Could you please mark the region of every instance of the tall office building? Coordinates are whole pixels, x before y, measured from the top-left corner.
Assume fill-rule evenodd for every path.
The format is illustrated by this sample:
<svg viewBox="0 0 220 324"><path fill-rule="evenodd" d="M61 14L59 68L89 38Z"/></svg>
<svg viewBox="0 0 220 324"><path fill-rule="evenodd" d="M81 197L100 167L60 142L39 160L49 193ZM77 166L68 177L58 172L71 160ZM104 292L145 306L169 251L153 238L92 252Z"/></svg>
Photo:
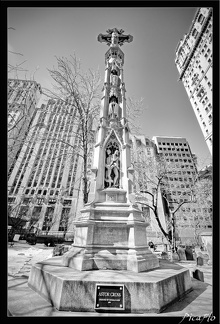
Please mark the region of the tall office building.
<svg viewBox="0 0 220 324"><path fill-rule="evenodd" d="M195 114L210 152L212 155L212 42L213 34L212 27L213 23L212 14L212 8L200 8L196 13L189 31L179 43L176 50L176 54L175 63L180 75L179 78L182 82L185 88Z"/></svg>
<svg viewBox="0 0 220 324"><path fill-rule="evenodd" d="M24 141L34 114L37 103L38 103L42 93L41 86L35 81L25 80L9 79L8 82L8 173L10 177L12 171Z"/></svg>
<svg viewBox="0 0 220 324"><path fill-rule="evenodd" d="M64 101L50 99L47 104L38 108L23 146L11 174L8 182L9 192L8 196L9 204L17 205L20 209L19 214L24 215L30 220L34 220L39 230L61 235L67 226L68 236L73 234L72 220L75 218L78 204L82 178L82 159L79 158L80 151L79 140L79 123L76 122L76 109L74 109L71 99ZM91 163L91 159L88 159L88 163Z"/></svg>
<svg viewBox="0 0 220 324"><path fill-rule="evenodd" d="M197 171L195 155L191 151L189 144L185 138L179 137L154 136L152 139L156 145L158 154L164 158L165 163L167 163L168 171L166 176L163 180L167 199L171 202L175 202L170 206L173 209L178 206L176 203L186 202L191 200L192 193L192 189L197 179ZM212 221L210 216L210 212L207 208L203 208L195 203L184 203L175 215L175 228L182 242L187 241L187 240L193 242L195 234L195 227L199 231L212 227ZM166 212L166 205L165 207L165 214Z"/></svg>

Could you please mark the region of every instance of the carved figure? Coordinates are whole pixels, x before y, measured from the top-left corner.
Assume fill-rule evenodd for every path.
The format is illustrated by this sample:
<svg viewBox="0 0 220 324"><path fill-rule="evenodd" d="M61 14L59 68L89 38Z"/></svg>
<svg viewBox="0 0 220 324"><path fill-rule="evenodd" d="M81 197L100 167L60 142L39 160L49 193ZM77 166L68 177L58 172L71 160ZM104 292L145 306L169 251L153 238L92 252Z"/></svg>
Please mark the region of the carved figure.
<svg viewBox="0 0 220 324"><path fill-rule="evenodd" d="M110 104L109 105L109 118L117 118L118 116L118 105L114 96L111 100Z"/></svg>
<svg viewBox="0 0 220 324"><path fill-rule="evenodd" d="M113 155L109 154L109 150L106 152L110 155L107 158L107 162L106 166L107 170L107 182L109 183L109 187L112 187L112 181L113 183L113 187L117 187L118 186L119 172L119 151L117 150L112 154ZM113 172L113 177L112 174L112 170Z"/></svg>
<svg viewBox="0 0 220 324"><path fill-rule="evenodd" d="M101 42L106 42L108 46L121 46L126 42L128 42L129 43L133 41L133 36L129 35L123 35L124 31L125 30L120 29L119 31L117 28L112 28L114 29L108 29L106 32L109 34L99 34L98 37L98 41Z"/></svg>
<svg viewBox="0 0 220 324"><path fill-rule="evenodd" d="M115 70L114 69L111 73L111 83L113 86L117 86L118 84L119 78L117 74L117 71Z"/></svg>
<svg viewBox="0 0 220 324"><path fill-rule="evenodd" d="M113 46L118 45L118 34L115 29L114 30L111 37L111 46Z"/></svg>

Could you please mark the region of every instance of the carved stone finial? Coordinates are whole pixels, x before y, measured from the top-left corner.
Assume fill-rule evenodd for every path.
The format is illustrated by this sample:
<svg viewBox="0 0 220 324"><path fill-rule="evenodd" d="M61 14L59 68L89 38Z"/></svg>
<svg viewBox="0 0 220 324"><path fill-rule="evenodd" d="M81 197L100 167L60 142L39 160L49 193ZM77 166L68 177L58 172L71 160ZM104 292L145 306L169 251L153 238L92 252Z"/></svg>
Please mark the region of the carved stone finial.
<svg viewBox="0 0 220 324"><path fill-rule="evenodd" d="M108 46L113 47L117 47L118 45L122 46L125 42L128 42L129 43L133 41L133 36L129 35L123 35L124 30L120 29L119 31L117 28L112 28L114 29L108 29L106 32L109 34L99 34L98 37L98 41L101 42L106 42Z"/></svg>

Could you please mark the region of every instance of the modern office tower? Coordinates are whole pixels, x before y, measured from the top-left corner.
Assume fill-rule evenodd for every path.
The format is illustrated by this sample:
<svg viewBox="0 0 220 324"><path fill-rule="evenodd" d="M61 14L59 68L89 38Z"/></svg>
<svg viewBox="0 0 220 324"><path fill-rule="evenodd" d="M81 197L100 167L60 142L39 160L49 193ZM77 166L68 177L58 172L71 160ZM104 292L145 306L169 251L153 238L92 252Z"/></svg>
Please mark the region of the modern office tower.
<svg viewBox="0 0 220 324"><path fill-rule="evenodd" d="M37 110L26 139L9 179L9 203L19 206L20 210L19 214L24 215L35 224L42 233L50 232L62 235L63 231L67 231L69 236L73 235L72 221L76 213L82 177L82 161L79 157L80 150L79 145L79 123L76 122L76 111L73 106L70 98L65 101L50 99L48 103Z"/></svg>
<svg viewBox="0 0 220 324"><path fill-rule="evenodd" d="M140 163L140 170L134 176L134 190L137 195L138 201L141 201L145 204L138 204L140 209L141 209L145 218L149 225L146 229L147 231L147 237L148 241L152 241L156 244L163 243L163 238L162 234L155 217L154 213L145 203L150 201L148 201L149 195L145 192L147 188L152 192L152 188L150 188L155 181L156 171L153 165L154 165L157 154L156 146L154 142L147 137L143 135L139 135L129 134L131 149L131 160L133 165L136 163ZM162 225L165 231L167 231L167 226L165 216L164 208L162 200L161 192L159 192L158 199L158 214ZM139 170L138 166L136 169Z"/></svg>
<svg viewBox="0 0 220 324"><path fill-rule="evenodd" d="M178 80L181 80L185 88L195 114L211 154L212 154L212 40L213 36L212 25L212 8L201 8L197 11L189 31L179 43L176 50L176 54L175 63L180 75Z"/></svg>
<svg viewBox="0 0 220 324"><path fill-rule="evenodd" d="M24 80L13 79L9 79L8 82L8 175L10 176L11 173L24 141L30 125L32 119L34 115L36 106L40 98L42 93L41 86L36 81Z"/></svg>
<svg viewBox="0 0 220 324"><path fill-rule="evenodd" d="M166 176L163 180L167 198L170 202L174 202L172 205L172 210L179 205L175 204L178 203L189 201L192 194L192 189L197 178L197 170L195 162L195 158L186 139L181 137L154 136L152 139L156 145L158 154L164 158L168 171ZM195 232L195 227L201 231L207 228L211 227L211 220L209 212L206 208L204 209L194 203L184 203L180 208L175 215L175 222L176 234L177 232L182 242L189 240L193 243ZM198 219L201 221L197 224Z"/></svg>

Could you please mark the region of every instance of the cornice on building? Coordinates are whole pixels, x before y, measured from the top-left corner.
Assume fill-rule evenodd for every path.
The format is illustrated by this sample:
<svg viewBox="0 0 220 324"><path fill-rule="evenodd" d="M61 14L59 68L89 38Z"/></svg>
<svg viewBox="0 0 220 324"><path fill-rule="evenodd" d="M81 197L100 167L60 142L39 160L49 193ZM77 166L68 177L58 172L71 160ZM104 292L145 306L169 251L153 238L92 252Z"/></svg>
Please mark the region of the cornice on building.
<svg viewBox="0 0 220 324"><path fill-rule="evenodd" d="M197 38L190 52L186 57L181 69L180 75L178 79L178 81L182 80L183 77L185 72L188 67L190 62L191 62L191 58L192 58L197 48L204 33L204 31L208 25L209 22L212 15L212 9L210 8L207 16L204 22L201 27L201 29ZM176 54L177 54L184 45L191 35L192 31L196 22L196 20L200 12L201 8L197 11L197 12L190 28L188 33L184 35L184 39L180 41L177 47ZM175 64L177 62L178 58L178 56L175 60Z"/></svg>

